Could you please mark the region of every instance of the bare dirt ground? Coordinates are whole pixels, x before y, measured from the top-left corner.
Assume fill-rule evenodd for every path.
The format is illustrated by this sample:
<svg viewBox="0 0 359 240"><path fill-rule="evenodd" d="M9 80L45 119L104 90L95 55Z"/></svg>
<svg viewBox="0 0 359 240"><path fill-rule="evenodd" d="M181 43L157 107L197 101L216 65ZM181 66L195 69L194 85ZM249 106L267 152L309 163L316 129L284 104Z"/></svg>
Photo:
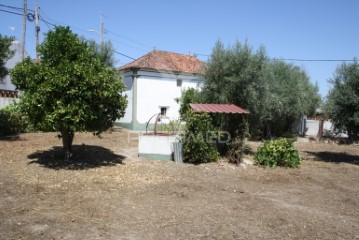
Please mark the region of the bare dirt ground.
<svg viewBox="0 0 359 240"><path fill-rule="evenodd" d="M348 146L322 143L296 143L304 160L298 169L266 169L256 166L236 167L223 161L201 165L179 164L168 161L154 161L137 159L137 135L129 132L115 132L111 134L105 133L100 139L89 134L76 134L74 142L74 160L70 162L61 161L60 142L55 133L39 133L23 134L18 138L12 139L8 138L0 140L0 239L182 239L359 239L359 146L355 145ZM250 143L254 149L259 143Z"/></svg>

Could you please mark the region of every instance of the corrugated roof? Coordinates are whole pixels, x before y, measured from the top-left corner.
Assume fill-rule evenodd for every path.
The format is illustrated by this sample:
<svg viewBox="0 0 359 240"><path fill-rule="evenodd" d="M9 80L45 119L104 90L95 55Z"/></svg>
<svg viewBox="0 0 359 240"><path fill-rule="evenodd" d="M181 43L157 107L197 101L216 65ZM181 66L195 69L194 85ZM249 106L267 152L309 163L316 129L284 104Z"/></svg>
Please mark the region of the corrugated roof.
<svg viewBox="0 0 359 240"><path fill-rule="evenodd" d="M162 71L166 71L183 73L200 74L201 65L204 64L200 60L193 56L175 53L163 51L154 50L149 53L136 60L121 67L117 69L122 71L126 70L135 69L149 70Z"/></svg>
<svg viewBox="0 0 359 240"><path fill-rule="evenodd" d="M233 104L190 104L192 109L196 112L218 113L223 113L242 114L249 114L250 112L245 109L242 108Z"/></svg>

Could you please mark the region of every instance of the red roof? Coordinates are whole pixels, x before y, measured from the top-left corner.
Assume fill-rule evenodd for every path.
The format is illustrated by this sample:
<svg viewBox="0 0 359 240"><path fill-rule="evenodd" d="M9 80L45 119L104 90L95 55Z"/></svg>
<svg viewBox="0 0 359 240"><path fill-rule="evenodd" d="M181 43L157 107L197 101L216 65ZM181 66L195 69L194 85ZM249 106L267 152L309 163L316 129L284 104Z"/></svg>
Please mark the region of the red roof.
<svg viewBox="0 0 359 240"><path fill-rule="evenodd" d="M218 113L224 113L243 114L249 114L250 112L240 107L233 104L190 104L192 109L196 112Z"/></svg>
<svg viewBox="0 0 359 240"><path fill-rule="evenodd" d="M154 50L138 59L119 68L118 70L125 71L123 70L139 69L146 70L165 71L185 73L200 74L201 65L204 63L193 56L175 53L163 51Z"/></svg>

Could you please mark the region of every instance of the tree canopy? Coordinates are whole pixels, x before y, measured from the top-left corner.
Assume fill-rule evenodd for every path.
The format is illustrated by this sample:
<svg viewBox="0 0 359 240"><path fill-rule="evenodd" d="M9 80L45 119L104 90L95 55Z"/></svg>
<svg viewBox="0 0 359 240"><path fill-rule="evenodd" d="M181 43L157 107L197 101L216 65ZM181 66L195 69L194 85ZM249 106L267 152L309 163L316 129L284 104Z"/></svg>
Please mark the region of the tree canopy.
<svg viewBox="0 0 359 240"><path fill-rule="evenodd" d="M258 51L254 52L247 42L244 44L237 42L232 46L225 48L219 40L215 46L205 68L204 75L205 81L202 92L203 95L202 100L208 103L232 103L245 108L251 112L250 119L250 124L251 132L255 133L260 126L261 118L262 118L265 104L264 99L266 87L263 74L267 58L264 48L260 48Z"/></svg>
<svg viewBox="0 0 359 240"><path fill-rule="evenodd" d="M0 33L0 79L4 77L8 74L8 70L6 69L5 65L8 59L9 59L13 56L14 52L14 51L11 50L10 47L14 38L12 37L2 36Z"/></svg>
<svg viewBox="0 0 359 240"><path fill-rule="evenodd" d="M101 44L97 44L94 40L89 40L88 42L88 46L95 52L95 56L99 58L101 62L110 67L114 67L116 61L114 57L114 49L112 43L109 41L105 42Z"/></svg>
<svg viewBox="0 0 359 240"><path fill-rule="evenodd" d="M319 106L321 99L318 93L318 87L311 83L308 76L305 71L298 67L281 61L271 61L267 55L264 46L255 51L246 41L244 44L237 42L233 45L225 48L219 40L215 46L203 73L205 81L201 94L200 100L206 103L232 103L247 109L251 112L249 119L249 125L251 136L266 135L274 135L278 136L290 131L294 121L302 115L309 115Z"/></svg>
<svg viewBox="0 0 359 240"><path fill-rule="evenodd" d="M267 134L283 135L290 130L294 121L304 115L308 115L313 116L316 110L319 106L321 102L321 98L318 93L318 86L310 83L309 77L306 72L297 66L280 61L275 61L273 62L268 62L265 75L267 90L265 99L266 107L264 118L265 131L269 131Z"/></svg>
<svg viewBox="0 0 359 240"><path fill-rule="evenodd" d="M356 59L352 64L343 63L338 66L334 75L329 81L333 86L328 95L325 107L326 112L333 121L337 128L346 128L349 138L354 139L359 139L359 65Z"/></svg>
<svg viewBox="0 0 359 240"><path fill-rule="evenodd" d="M125 87L116 70L104 63L94 52L84 40L80 38L67 27L56 27L54 31L49 31L38 49L41 58L40 62L33 62L29 57L21 63L16 65L12 71L12 80L16 87L24 92L21 101L21 107L28 116L32 124L39 130L53 130L61 132L66 159L70 158L73 136L76 131L89 131L97 134L111 127L116 119L123 117L127 103L126 97L122 95Z"/></svg>

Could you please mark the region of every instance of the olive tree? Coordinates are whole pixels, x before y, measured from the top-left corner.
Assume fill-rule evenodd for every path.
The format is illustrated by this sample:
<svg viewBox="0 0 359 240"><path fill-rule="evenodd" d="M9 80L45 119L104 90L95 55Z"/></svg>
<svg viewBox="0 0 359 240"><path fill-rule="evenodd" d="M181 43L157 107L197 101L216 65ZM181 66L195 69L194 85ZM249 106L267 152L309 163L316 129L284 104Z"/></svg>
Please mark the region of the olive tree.
<svg viewBox="0 0 359 240"><path fill-rule="evenodd" d="M215 46L204 70L204 76L205 82L201 93L203 101L207 103L228 103L235 104L250 111L249 122L250 131L252 135L257 133L261 126L262 117L264 116L265 106L264 96L265 98L266 85L264 77L264 69L266 65L267 56L263 47L255 51L251 48L247 42L243 44L237 41L233 46L225 48L219 40ZM235 121L231 123L238 125Z"/></svg>
<svg viewBox="0 0 359 240"><path fill-rule="evenodd" d="M14 54L14 51L11 50L10 47L14 38L12 37L2 36L0 33L0 80L8 74L8 70L5 65L6 61L11 58Z"/></svg>
<svg viewBox="0 0 359 240"><path fill-rule="evenodd" d="M304 70L297 66L280 61L276 61L267 63L267 67L265 77L267 85L267 90L265 99L266 105L266 111L264 119L264 130L268 136L275 135L280 136L291 131L292 124L303 115L313 115L321 102L321 98L318 92L318 86L310 82L310 78Z"/></svg>
<svg viewBox="0 0 359 240"><path fill-rule="evenodd" d="M356 59L352 64L343 63L338 66L334 75L329 81L333 86L329 93L327 97L326 108L326 112L333 121L338 128L346 128L349 138L354 139L354 140L359 139L359 65Z"/></svg>
<svg viewBox="0 0 359 240"><path fill-rule="evenodd" d="M17 88L24 92L21 101L21 107L28 116L32 124L39 130L46 130L59 131L62 138L64 150L64 157L67 161L71 155L72 142L76 131L88 131L97 134L110 128L115 120L124 116L127 101L122 92L126 89L115 69L106 65L98 58L85 41L72 32L69 27L56 27L54 31L49 31L38 49L41 61L35 62L28 58L15 66L11 73L13 82Z"/></svg>

